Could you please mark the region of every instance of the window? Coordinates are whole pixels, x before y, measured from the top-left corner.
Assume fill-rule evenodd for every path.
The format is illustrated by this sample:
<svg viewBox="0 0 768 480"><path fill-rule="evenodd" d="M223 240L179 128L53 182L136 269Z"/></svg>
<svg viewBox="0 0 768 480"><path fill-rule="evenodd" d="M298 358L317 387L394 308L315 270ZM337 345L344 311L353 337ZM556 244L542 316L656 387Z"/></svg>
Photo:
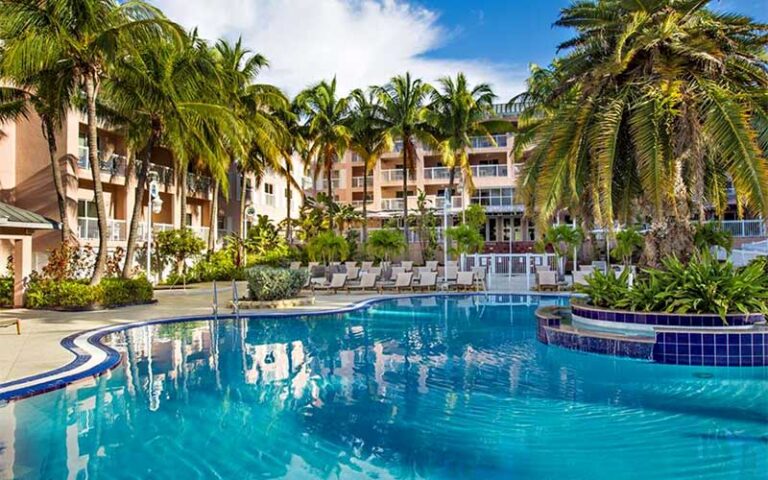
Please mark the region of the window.
<svg viewBox="0 0 768 480"><path fill-rule="evenodd" d="M191 213L187 213L186 216L186 224L187 226L191 226L192 224L192 215Z"/></svg>
<svg viewBox="0 0 768 480"><path fill-rule="evenodd" d="M479 204L483 206L493 207L512 206L514 201L514 188L499 188L477 189L472 198L472 203Z"/></svg>
<svg viewBox="0 0 768 480"><path fill-rule="evenodd" d="M78 218L97 218L97 212L96 205L95 201L91 200L78 200Z"/></svg>
<svg viewBox="0 0 768 480"><path fill-rule="evenodd" d="M274 206L275 204L274 185L270 183L264 183L265 205Z"/></svg>
<svg viewBox="0 0 768 480"><path fill-rule="evenodd" d="M98 239L99 237L96 203L91 200L78 200L78 234L81 239Z"/></svg>

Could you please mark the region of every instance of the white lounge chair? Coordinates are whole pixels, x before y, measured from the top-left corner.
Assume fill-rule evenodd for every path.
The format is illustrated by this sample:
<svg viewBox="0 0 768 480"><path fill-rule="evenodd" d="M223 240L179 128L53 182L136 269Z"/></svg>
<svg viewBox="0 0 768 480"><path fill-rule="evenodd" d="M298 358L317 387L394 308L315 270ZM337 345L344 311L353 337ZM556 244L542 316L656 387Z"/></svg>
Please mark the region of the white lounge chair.
<svg viewBox="0 0 768 480"><path fill-rule="evenodd" d="M297 270L301 268L301 262L291 262L289 268L289 269L293 270Z"/></svg>
<svg viewBox="0 0 768 480"><path fill-rule="evenodd" d="M347 275L343 273L337 273L333 274L331 282L328 284L320 284L314 286L314 290L329 291L335 293L342 289L346 288Z"/></svg>
<svg viewBox="0 0 768 480"><path fill-rule="evenodd" d="M541 271L536 274L536 285L538 291L543 291L547 290L556 291L560 288L557 279L557 272L551 271Z"/></svg>
<svg viewBox="0 0 768 480"><path fill-rule="evenodd" d="M478 286L482 288L482 290L487 290L486 280L487 276L487 272L486 267L473 267L472 271L475 275L475 281L477 282Z"/></svg>
<svg viewBox="0 0 768 480"><path fill-rule="evenodd" d="M573 286L582 285L587 285L587 280L586 282L587 277L591 275L592 273L591 269L587 271L582 270L573 272Z"/></svg>
<svg viewBox="0 0 768 480"><path fill-rule="evenodd" d="M360 269L357 267L347 267L347 279L350 281L357 281L360 277Z"/></svg>
<svg viewBox="0 0 768 480"><path fill-rule="evenodd" d="M413 284L412 286L413 276L413 272L402 272L397 275L396 280L394 284L385 284L381 285L380 291L389 290L393 290L397 292L400 292L404 290L413 290Z"/></svg>
<svg viewBox="0 0 768 480"><path fill-rule="evenodd" d="M442 279L442 283L449 284L449 285L456 282L458 273L458 267L449 266L444 268Z"/></svg>
<svg viewBox="0 0 768 480"><path fill-rule="evenodd" d="M389 280L393 280L397 278L399 274L404 273L405 273L405 269L402 267L392 267L390 270Z"/></svg>
<svg viewBox="0 0 768 480"><path fill-rule="evenodd" d="M456 282L453 286L456 290L460 291L462 290L467 291L472 290L476 288L475 283L475 276L474 272L458 272Z"/></svg>
<svg viewBox="0 0 768 480"><path fill-rule="evenodd" d="M414 289L422 290L426 291L431 290L437 290L437 272L421 272L418 285L414 286Z"/></svg>
<svg viewBox="0 0 768 480"><path fill-rule="evenodd" d="M400 266L405 270L403 271L409 272L413 270L413 266L414 262L412 261L402 261Z"/></svg>
<svg viewBox="0 0 768 480"><path fill-rule="evenodd" d="M374 262L370 261L365 261L361 263L361 268L363 272L366 272L373 268Z"/></svg>
<svg viewBox="0 0 768 480"><path fill-rule="evenodd" d="M427 269L431 270L429 271L434 271L436 272L438 268L438 261L427 261L425 264Z"/></svg>
<svg viewBox="0 0 768 480"><path fill-rule="evenodd" d="M377 275L372 273L363 273L360 280L359 284L355 284L347 285L347 290L348 292L352 291L363 292L370 290L371 291L375 291L377 287Z"/></svg>
<svg viewBox="0 0 768 480"><path fill-rule="evenodd" d="M357 266L357 262L355 261L346 261L348 262L344 262L345 269L349 270L350 268L354 268Z"/></svg>

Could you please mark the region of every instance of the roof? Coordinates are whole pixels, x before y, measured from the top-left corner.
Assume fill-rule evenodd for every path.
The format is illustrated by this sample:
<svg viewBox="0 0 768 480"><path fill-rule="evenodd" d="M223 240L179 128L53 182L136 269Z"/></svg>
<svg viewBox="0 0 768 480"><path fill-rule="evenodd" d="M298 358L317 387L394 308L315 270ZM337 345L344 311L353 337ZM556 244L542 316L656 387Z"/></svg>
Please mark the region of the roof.
<svg viewBox="0 0 768 480"><path fill-rule="evenodd" d="M36 213L1 202L0 203L0 229L5 228L18 228L29 229L48 230L59 229L59 223Z"/></svg>

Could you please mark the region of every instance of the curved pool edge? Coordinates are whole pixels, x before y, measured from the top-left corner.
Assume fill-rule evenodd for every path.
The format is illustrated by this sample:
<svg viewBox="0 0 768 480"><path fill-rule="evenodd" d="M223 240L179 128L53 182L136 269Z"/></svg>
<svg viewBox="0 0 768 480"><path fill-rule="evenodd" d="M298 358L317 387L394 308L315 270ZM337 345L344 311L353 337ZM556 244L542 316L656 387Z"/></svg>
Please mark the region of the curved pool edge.
<svg viewBox="0 0 768 480"><path fill-rule="evenodd" d="M402 295L383 295L365 299L338 308L326 309L318 309L296 312L274 311L248 311L237 313L194 315L174 317L167 317L93 328L69 335L60 341L60 346L75 356L69 363L51 370L9 381L0 384L0 403L18 400L56 390L85 379L98 377L117 366L120 361L120 353L101 342L104 337L113 333L151 325L208 320L227 320L239 318L263 318L335 315L361 310L374 304L396 299L455 296L476 296L499 295L539 297L571 297L568 292L549 293L537 292L492 292L433 292Z"/></svg>

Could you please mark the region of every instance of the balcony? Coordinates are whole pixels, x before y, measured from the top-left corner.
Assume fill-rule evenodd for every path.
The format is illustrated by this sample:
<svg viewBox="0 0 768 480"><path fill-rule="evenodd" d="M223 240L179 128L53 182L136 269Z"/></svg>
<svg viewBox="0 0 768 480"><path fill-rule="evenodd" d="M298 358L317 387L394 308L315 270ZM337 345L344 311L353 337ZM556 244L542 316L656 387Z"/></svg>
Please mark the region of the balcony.
<svg viewBox="0 0 768 480"><path fill-rule="evenodd" d="M212 184L212 179L209 177L199 175L192 173L187 173L187 187L190 192L195 194L200 193L205 194L209 192L211 188Z"/></svg>
<svg viewBox="0 0 768 480"><path fill-rule="evenodd" d="M188 228L192 230L194 234L203 240L207 241L209 235L210 229L211 228L202 226L198 227L194 226L189 226Z"/></svg>
<svg viewBox="0 0 768 480"><path fill-rule="evenodd" d="M448 180L450 175L450 169L446 167L428 167L423 169L424 175L424 180Z"/></svg>
<svg viewBox="0 0 768 480"><path fill-rule="evenodd" d="M509 172L507 165L479 165L477 166L472 166L471 169L473 177L477 178L486 177L507 177Z"/></svg>
<svg viewBox="0 0 768 480"><path fill-rule="evenodd" d="M158 182L163 185L168 186L172 185L174 181L174 169L171 167L160 165L154 164L150 164L150 172L154 174Z"/></svg>
<svg viewBox="0 0 768 480"><path fill-rule="evenodd" d="M471 138L471 145L473 149L488 148L502 148L507 147L508 143L508 139L507 135L494 135L490 137L480 136Z"/></svg>
<svg viewBox="0 0 768 480"><path fill-rule="evenodd" d="M746 237L766 237L766 224L765 220L759 219L750 219L748 220L718 221L710 222L719 225L722 230L729 232L732 236L737 238Z"/></svg>
<svg viewBox="0 0 768 480"><path fill-rule="evenodd" d="M127 160L125 156L113 153L108 155L103 152L97 152L99 163L102 173L108 174L112 176L125 176L127 165ZM89 148L84 146L79 146L78 167L85 170L91 170L91 166L89 158Z"/></svg>
<svg viewBox="0 0 768 480"><path fill-rule="evenodd" d="M364 184L364 182L368 184L368 188L373 186L373 177L369 176L367 178L367 182L366 181L366 177L362 176L352 177L352 188L363 188Z"/></svg>
<svg viewBox="0 0 768 480"><path fill-rule="evenodd" d="M98 240L100 237L99 233L98 222L96 218L78 218L78 234L80 239L85 240ZM108 241L125 241L127 238L127 229L126 220L108 219L107 223L108 231Z"/></svg>
<svg viewBox="0 0 768 480"><path fill-rule="evenodd" d="M153 223L152 228L153 236L160 232L167 231L175 229L172 224L158 223ZM146 230L146 219L138 225L137 238L141 241L147 241Z"/></svg>
<svg viewBox="0 0 768 480"><path fill-rule="evenodd" d="M362 200L354 200L349 203L356 209L360 209L363 207L364 201ZM369 207L373 204L373 200L372 198L365 202Z"/></svg>
<svg viewBox="0 0 768 480"><path fill-rule="evenodd" d="M381 210L403 210L404 206L403 199L382 199L381 204Z"/></svg>
<svg viewBox="0 0 768 480"><path fill-rule="evenodd" d="M403 173L402 169L385 169L381 171L381 176L382 182L388 183L397 182L403 182Z"/></svg>
<svg viewBox="0 0 768 480"><path fill-rule="evenodd" d="M459 210L463 208L463 199L460 195L458 196L454 195L451 199L449 206L449 210ZM446 204L446 199L441 196L430 197L433 199L433 205L438 209L442 210Z"/></svg>
<svg viewBox="0 0 768 480"><path fill-rule="evenodd" d="M494 104L493 107L495 115L502 118L515 117L519 115L524 111L527 106L524 102L517 102L512 104Z"/></svg>

